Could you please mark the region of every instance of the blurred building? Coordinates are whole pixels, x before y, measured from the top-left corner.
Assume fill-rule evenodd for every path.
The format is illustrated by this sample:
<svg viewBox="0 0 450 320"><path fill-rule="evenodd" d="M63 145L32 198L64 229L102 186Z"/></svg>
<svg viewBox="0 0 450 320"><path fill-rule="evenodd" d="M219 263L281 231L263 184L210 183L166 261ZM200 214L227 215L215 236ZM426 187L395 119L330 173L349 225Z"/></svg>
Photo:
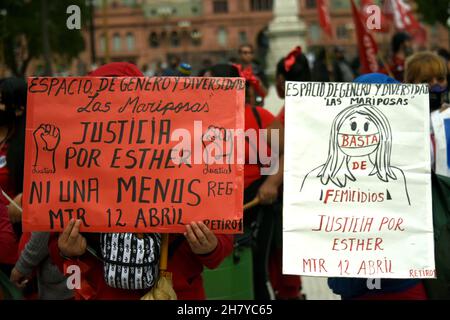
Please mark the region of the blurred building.
<svg viewBox="0 0 450 320"><path fill-rule="evenodd" d="M93 29L86 20L82 26L86 49L70 66L54 57L54 69L57 75L67 75L84 74L93 67L93 55L95 54L95 66L108 61L130 61L142 69L146 64L149 70L156 70L158 65L169 60L170 56L177 55L184 62L191 63L195 75L207 59L212 63L225 62L237 57L237 49L241 44L250 43L254 46L257 60L264 66L269 47L268 27L273 18L274 1L287 1L285 0L85 0L93 6ZM338 45L344 48L349 60L357 56L357 47L353 20L349 0L329 0L333 37L329 38L320 28L316 0L297 0L299 15L306 25L306 36L307 52L314 52L317 47L332 47ZM448 31L443 25L427 26L428 36L428 49L434 49L438 47L449 47ZM393 30L393 26L390 33L375 33L381 52L385 56L389 54L389 44ZM41 58L31 61L27 71L28 75L41 73L43 64ZM9 72L0 66L3 75ZM382 0L373 0L379 4ZM292 48L285 48L286 53Z"/></svg>
<svg viewBox="0 0 450 320"><path fill-rule="evenodd" d="M267 51L268 45L265 29L272 18L272 0L254 0L250 1L234 0L171 0L157 1L153 0L129 1L110 1L105 11L100 0L96 2L95 17L95 41L97 61L102 64L108 57L110 61L130 61L135 63L140 67L146 64L154 69L158 62L167 60L171 55L177 55L184 61L191 63L194 67L199 68L205 59L209 59L213 62L225 61L236 56L238 45L250 42L258 48L258 53L263 54ZM89 33L86 28L85 35L87 49L82 58L87 64L90 60Z"/></svg>
<svg viewBox="0 0 450 320"><path fill-rule="evenodd" d="M213 63L226 61L231 58L236 57L237 49L242 43L250 43L254 45L259 59L263 64L268 48L267 27L272 18L273 0L111 0L105 1L95 0L94 39L97 62L101 63L108 59L112 61L131 61L140 67L147 65L154 70L159 62L165 61L172 55L178 55L182 60L191 63L195 69L200 68L204 59L210 59ZM309 51L319 46L330 46L339 45L345 48L350 58L357 54L354 25L348 0L336 0L330 1L331 20L333 25L333 39L322 33L318 20L316 0L298 0L300 15L307 25L307 42ZM442 45L448 46L447 30L442 25L428 29L429 48ZM388 51L390 34L377 34L378 42L384 51ZM87 50L82 56L82 62L90 64L89 32L86 27L85 35Z"/></svg>

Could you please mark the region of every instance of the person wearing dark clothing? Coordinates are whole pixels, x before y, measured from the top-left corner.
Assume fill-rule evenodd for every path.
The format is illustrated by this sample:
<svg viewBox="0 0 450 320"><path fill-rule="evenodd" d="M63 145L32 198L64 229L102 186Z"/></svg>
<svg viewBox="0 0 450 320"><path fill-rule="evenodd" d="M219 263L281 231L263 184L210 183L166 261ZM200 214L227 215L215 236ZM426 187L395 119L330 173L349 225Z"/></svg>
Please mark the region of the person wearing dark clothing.
<svg viewBox="0 0 450 320"><path fill-rule="evenodd" d="M27 93L27 86L25 80L20 78L11 77L2 80L0 84L0 189L4 191L10 198L15 198L18 194L22 192L23 182L24 147L25 135L25 112ZM0 192L0 265L8 276L17 259L17 249L18 243L21 233L21 214L13 217L10 212L9 200Z"/></svg>
<svg viewBox="0 0 450 320"><path fill-rule="evenodd" d="M169 59L169 66L165 69L163 70L162 75L163 76L177 76L177 72L178 66L179 66L181 61L179 57L177 56L171 56Z"/></svg>
<svg viewBox="0 0 450 320"><path fill-rule="evenodd" d="M18 287L22 287L27 281L27 279L32 278L34 271L37 275L38 293L38 298L42 300L64 300L73 298L73 291L67 288L67 279L58 268L51 260L49 253L48 242L51 234L47 232L33 232L28 239L25 240L26 244L22 251L16 264L11 273L11 281Z"/></svg>
<svg viewBox="0 0 450 320"><path fill-rule="evenodd" d="M405 60L413 53L412 44L412 38L408 33L404 32L397 32L393 37L391 43L392 56L391 61L388 66L389 70L388 71L386 67L382 69L382 73L388 74L390 70L390 72L397 81L404 82Z"/></svg>
<svg viewBox="0 0 450 320"><path fill-rule="evenodd" d="M249 159L258 159L259 149L262 143L267 143L267 141L262 141L260 137L260 129L267 129L274 119L274 116L267 110L258 106L252 106L255 81L249 81L247 75L242 74L242 70L240 65L217 64L211 67L207 75L215 77L241 77L246 78L245 128L245 130L253 130L257 132L257 141L251 141L246 138L245 145L244 188L244 204L256 199L259 189L266 179L266 176L261 176L261 163L251 163ZM272 239L273 220L276 213L273 210L272 204L266 205L258 205L244 212L244 237L251 239L251 245L253 261L253 284L255 300L270 300L274 298L273 290L270 283L269 272L269 262L270 246ZM236 237L236 243L239 242L240 237ZM270 150L270 145L267 145L267 149Z"/></svg>
<svg viewBox="0 0 450 320"><path fill-rule="evenodd" d="M277 299L290 300L303 299L304 295L301 292L301 277L294 275L284 275L282 272L282 216L281 211L282 203L277 203L275 207L279 207L278 212L274 220L273 227L274 237L273 235L272 250L270 260L270 277ZM307 58L302 52L301 47L297 46L286 56L278 61L276 69L276 87L278 96L283 99L285 98L285 85L286 81L293 81L304 82L311 81L311 72ZM285 109L283 105L278 115L269 127L272 129L276 128L280 130L280 138L279 142L280 156L280 165L279 172L275 175L268 177L266 183L270 181L271 188L267 188L266 191L275 190L277 195L282 191L281 186L283 182L284 142L284 137Z"/></svg>
<svg viewBox="0 0 450 320"><path fill-rule="evenodd" d="M325 48L320 48L315 59L312 70L312 81L325 82L329 82L330 80L329 72L328 70L326 58L326 53Z"/></svg>
<svg viewBox="0 0 450 320"><path fill-rule="evenodd" d="M254 50L252 45L248 44L244 44L239 47L239 63L242 67L242 71L254 74L257 80L258 80L259 84L258 88L255 88L256 97L254 98L256 99L254 103L260 106L264 105L264 99L267 95L268 82L265 74L262 68L258 65L254 63Z"/></svg>
<svg viewBox="0 0 450 320"><path fill-rule="evenodd" d="M437 50L437 54L444 59L445 62L447 67L447 84L450 84L450 52L447 50L443 48L441 48ZM450 97L448 91L447 94L445 98L445 102L449 103L450 101Z"/></svg>
<svg viewBox="0 0 450 320"><path fill-rule="evenodd" d="M196 76L203 77L205 74L209 69L212 65L212 63L211 59L207 58L202 61L202 67Z"/></svg>
<svg viewBox="0 0 450 320"><path fill-rule="evenodd" d="M334 81L337 82L350 82L354 79L354 75L352 69L347 61L346 61L343 48L339 47L335 47L335 60L333 64L333 69Z"/></svg>

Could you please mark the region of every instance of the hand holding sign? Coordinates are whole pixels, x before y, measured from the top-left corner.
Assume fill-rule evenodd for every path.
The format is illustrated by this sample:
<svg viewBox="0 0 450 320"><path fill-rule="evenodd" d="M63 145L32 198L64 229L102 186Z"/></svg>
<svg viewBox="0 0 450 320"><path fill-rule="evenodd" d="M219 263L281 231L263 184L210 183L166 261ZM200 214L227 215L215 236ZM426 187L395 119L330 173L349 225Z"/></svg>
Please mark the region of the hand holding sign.
<svg viewBox="0 0 450 320"><path fill-rule="evenodd" d="M261 204L271 204L275 202L277 200L278 196L278 186L266 180L261 186L258 191L258 197L260 200Z"/></svg>
<svg viewBox="0 0 450 320"><path fill-rule="evenodd" d="M60 235L58 239L58 247L60 251L64 256L69 257L82 256L85 252L87 247L87 243L85 238L79 233L79 228L82 220L76 220L72 219L64 230Z"/></svg>
<svg viewBox="0 0 450 320"><path fill-rule="evenodd" d="M25 288L26 284L28 283L29 279L26 275L22 274L17 268L13 268L13 269L11 272L10 279L13 284L17 287L21 289Z"/></svg>
<svg viewBox="0 0 450 320"><path fill-rule="evenodd" d="M208 254L212 252L216 248L218 243L217 238L215 235L204 223L200 222L196 223L192 221L191 225L186 225L187 233L186 231L185 236L192 250L196 254Z"/></svg>
<svg viewBox="0 0 450 320"><path fill-rule="evenodd" d="M59 128L53 125L49 124L41 124L33 133L36 149L36 156L34 166L35 170L40 173L55 173L55 151L60 141L60 132Z"/></svg>

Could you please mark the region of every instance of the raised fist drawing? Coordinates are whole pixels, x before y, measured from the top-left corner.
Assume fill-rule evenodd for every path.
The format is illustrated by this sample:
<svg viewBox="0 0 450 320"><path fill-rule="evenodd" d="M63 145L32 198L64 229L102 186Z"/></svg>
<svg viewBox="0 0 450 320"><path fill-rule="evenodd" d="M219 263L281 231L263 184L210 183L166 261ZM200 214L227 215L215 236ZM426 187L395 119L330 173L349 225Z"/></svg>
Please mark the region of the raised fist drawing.
<svg viewBox="0 0 450 320"><path fill-rule="evenodd" d="M227 164L230 172L231 172L231 162L233 155L233 136L232 132L222 127L219 127L214 125L210 125L202 137L202 142L204 149L204 153L203 157L206 162L206 166L214 164Z"/></svg>
<svg viewBox="0 0 450 320"><path fill-rule="evenodd" d="M60 129L52 124L41 124L33 133L35 143L36 147L36 156L34 166L33 173L55 173L55 151L59 144L60 140Z"/></svg>
<svg viewBox="0 0 450 320"><path fill-rule="evenodd" d="M47 151L54 151L58 145L60 140L60 132L59 128L53 125L49 124L41 124L34 132L34 137L38 147L42 147L42 150Z"/></svg>

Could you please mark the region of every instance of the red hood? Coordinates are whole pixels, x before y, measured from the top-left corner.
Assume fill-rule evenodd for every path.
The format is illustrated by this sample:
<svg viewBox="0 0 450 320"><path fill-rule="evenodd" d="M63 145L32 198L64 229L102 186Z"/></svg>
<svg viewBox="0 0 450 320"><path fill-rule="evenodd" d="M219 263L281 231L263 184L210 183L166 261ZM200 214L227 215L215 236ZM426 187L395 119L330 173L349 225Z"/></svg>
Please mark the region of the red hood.
<svg viewBox="0 0 450 320"><path fill-rule="evenodd" d="M95 70L89 73L88 72L88 76L98 77L121 76L135 76L140 77L144 76L142 72L133 64L126 62L113 62L101 66Z"/></svg>

